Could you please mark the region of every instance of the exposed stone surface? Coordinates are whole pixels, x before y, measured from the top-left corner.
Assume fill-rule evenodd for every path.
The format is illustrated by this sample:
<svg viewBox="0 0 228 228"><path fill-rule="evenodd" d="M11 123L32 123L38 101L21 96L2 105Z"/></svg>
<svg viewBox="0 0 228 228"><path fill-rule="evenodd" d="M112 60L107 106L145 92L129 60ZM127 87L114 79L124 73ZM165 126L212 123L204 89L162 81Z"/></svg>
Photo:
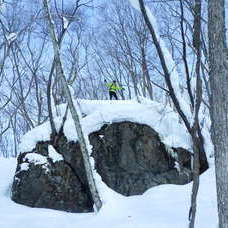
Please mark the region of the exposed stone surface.
<svg viewBox="0 0 228 228"><path fill-rule="evenodd" d="M75 174L71 166L64 161L60 161L53 163L51 159L46 156L48 156L48 143L38 143L36 149L31 153L25 153L21 154L18 158L18 164L14 180L12 191L12 198L15 202L27 205L33 207L42 207L67 211L72 212L85 212L92 211L92 204L88 190L87 186L81 182L80 178ZM42 164L36 164L32 162L27 160L26 155L34 153L42 154L46 158L47 158L47 162ZM23 170L24 165L28 163L28 170Z"/></svg>
<svg viewBox="0 0 228 228"><path fill-rule="evenodd" d="M103 126L98 132L91 133L89 137L93 150L92 156L94 157L96 168L105 183L114 190L126 196L141 194L151 187L161 184L183 184L187 183L191 180L190 161L190 153L182 148L166 148L164 144L160 141L158 134L152 129L145 125L128 122L122 122ZM80 150L78 143L70 142L62 135L56 138L54 146L57 152L61 153L64 157L64 161L59 161L54 163L48 155L48 146L52 142L40 142L33 151L21 154L18 158L18 164L13 185L12 194L12 199L19 203L34 207L40 207L51 208L74 212L81 212L92 211L92 202L87 183ZM28 159L28 154L32 153L42 155L42 162L35 162Z"/></svg>
<svg viewBox="0 0 228 228"><path fill-rule="evenodd" d="M183 149L176 149L176 152L172 150L172 155L166 151L168 151L164 144L160 140L158 135L154 130L147 126L128 122L123 122L105 126L99 131L90 135L90 141L93 146L93 156L95 159L96 168L105 183L114 190L124 195L128 196L137 194L141 194L151 187L161 184L183 184L187 183L191 180L190 163L190 153ZM179 164L181 166L179 172L175 166L175 156Z"/></svg>

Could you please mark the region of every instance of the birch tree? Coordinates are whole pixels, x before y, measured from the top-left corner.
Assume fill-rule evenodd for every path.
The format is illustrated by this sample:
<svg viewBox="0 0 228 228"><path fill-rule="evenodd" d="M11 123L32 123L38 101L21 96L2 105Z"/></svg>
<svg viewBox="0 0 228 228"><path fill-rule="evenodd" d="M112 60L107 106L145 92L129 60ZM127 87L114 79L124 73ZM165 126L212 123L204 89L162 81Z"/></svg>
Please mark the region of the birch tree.
<svg viewBox="0 0 228 228"><path fill-rule="evenodd" d="M224 0L208 0L208 25L209 47L209 66L210 70L209 73L211 89L211 95L210 100L211 108L212 130L212 139L214 144L215 156L215 166L216 178L217 194L218 206L219 228L228 228L228 155L228 98L227 94L228 90L228 67L226 35L225 20L225 4Z"/></svg>
<svg viewBox="0 0 228 228"><path fill-rule="evenodd" d="M80 123L80 119L76 109L73 102L72 98L63 69L60 53L60 46L58 45L58 41L53 20L50 11L49 1L47 0L43 0L43 4L47 19L49 30L50 36L51 38L54 51L54 57L57 74L61 79L64 91L74 123L78 138L82 154L84 164L87 178L90 191L94 202L95 208L96 212L97 211L101 208L102 204L96 185L93 175L93 171L90 162L89 152L88 145L88 136L85 136L83 132L82 127Z"/></svg>

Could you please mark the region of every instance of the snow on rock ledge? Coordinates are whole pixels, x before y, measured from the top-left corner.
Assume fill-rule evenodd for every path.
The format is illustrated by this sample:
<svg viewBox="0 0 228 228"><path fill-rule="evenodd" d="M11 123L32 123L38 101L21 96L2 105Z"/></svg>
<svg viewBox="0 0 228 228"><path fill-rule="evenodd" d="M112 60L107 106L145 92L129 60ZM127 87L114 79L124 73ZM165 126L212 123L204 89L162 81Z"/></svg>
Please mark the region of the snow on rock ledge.
<svg viewBox="0 0 228 228"><path fill-rule="evenodd" d="M109 200L106 196L111 190L126 196L141 194L153 186L164 184L184 184L191 181L191 164L190 141L184 127L179 123L176 115L172 110L165 108L157 103L145 100L140 104L134 101L90 101L80 100L78 106L85 117L81 119L84 131L88 135L92 150L91 155L94 159L94 164L98 174L96 179L103 202ZM55 139L55 146L50 140L50 125L46 123L32 130L24 136L20 147L21 153L18 158L18 164L12 191L12 199L16 202L34 207L43 207L75 212L92 211L92 204L79 145L73 122L69 114L64 127L64 132ZM56 126L60 127L61 119L64 114L65 104L57 107L61 116L55 118Z"/></svg>
<svg viewBox="0 0 228 228"><path fill-rule="evenodd" d="M177 114L171 109L159 103L145 99L143 99L141 104L134 100L127 100L125 101L121 100L117 101L103 100L80 100L74 101L78 106L85 117L81 121L85 134L89 135L91 133L99 130L105 124L128 121L136 123L148 125L158 133L161 140L165 145L171 148L174 147L180 147L192 152L192 146L190 137L185 128L179 121ZM51 132L50 125L48 122L33 129L22 137L22 141L19 148L21 153L22 152L30 151L35 148L37 142L46 141L50 140L50 134ZM64 133L69 141L77 141L77 135L70 113L64 127ZM61 105L57 108L62 117L56 117L55 120L57 128L60 128L62 118L66 105Z"/></svg>

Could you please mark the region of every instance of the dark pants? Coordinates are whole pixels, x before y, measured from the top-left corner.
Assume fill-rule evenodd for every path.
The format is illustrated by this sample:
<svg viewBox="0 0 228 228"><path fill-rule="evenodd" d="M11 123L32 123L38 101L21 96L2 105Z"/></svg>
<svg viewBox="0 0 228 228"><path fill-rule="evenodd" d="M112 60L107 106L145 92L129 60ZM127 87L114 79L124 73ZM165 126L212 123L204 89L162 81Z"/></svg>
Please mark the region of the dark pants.
<svg viewBox="0 0 228 228"><path fill-rule="evenodd" d="M111 101L113 96L117 101L118 99L118 98L115 92L113 91L109 91L109 92L110 99Z"/></svg>

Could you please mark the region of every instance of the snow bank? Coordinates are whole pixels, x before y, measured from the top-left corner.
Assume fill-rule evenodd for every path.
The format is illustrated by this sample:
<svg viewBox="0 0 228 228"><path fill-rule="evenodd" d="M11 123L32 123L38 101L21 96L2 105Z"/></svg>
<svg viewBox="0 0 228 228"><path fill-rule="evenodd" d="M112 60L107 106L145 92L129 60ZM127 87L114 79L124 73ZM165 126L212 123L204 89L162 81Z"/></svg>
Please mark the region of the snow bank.
<svg viewBox="0 0 228 228"><path fill-rule="evenodd" d="M64 227L69 228L108 228L183 228L188 227L188 216L191 188L191 184L183 186L165 185L155 187L147 191L141 196L137 196L125 197L111 191L107 195L111 200L102 207L101 211L97 214L92 213L76 214L47 209L36 208L32 208L14 203L10 199L10 190L16 165L16 159L0 159L0 227L9 228L23 228L27 227L34 228L49 228L53 227L58 228ZM200 188L198 198L198 202L196 222L196 228L217 228L216 197L215 185L214 168L211 168L200 177Z"/></svg>
<svg viewBox="0 0 228 228"><path fill-rule="evenodd" d="M191 140L183 125L179 121L177 114L171 109L159 103L144 99L143 99L141 104L134 100L118 101L103 100L99 101L95 100L78 100L74 102L78 105L76 107L80 108L80 112L87 116L81 119L81 121L84 133L88 135L92 132L97 131L105 124L109 124L117 122L129 121L148 125L158 132L161 140L168 147L181 147L191 151L192 149ZM50 136L51 130L50 125L48 122L33 129L22 137L21 145L19 146L20 152L25 152L30 151L35 148L37 141L46 141L50 140ZM68 117L64 126L64 132L68 140L77 141L77 135L72 118L70 113L68 113ZM54 119L58 130L61 126L62 118L65 112L66 105L65 104L58 107L59 116Z"/></svg>
<svg viewBox="0 0 228 228"><path fill-rule="evenodd" d="M45 156L35 153L30 153L28 154L27 154L23 160L26 161L28 161L30 163L34 163L36 165L43 165L48 163L47 158Z"/></svg>

